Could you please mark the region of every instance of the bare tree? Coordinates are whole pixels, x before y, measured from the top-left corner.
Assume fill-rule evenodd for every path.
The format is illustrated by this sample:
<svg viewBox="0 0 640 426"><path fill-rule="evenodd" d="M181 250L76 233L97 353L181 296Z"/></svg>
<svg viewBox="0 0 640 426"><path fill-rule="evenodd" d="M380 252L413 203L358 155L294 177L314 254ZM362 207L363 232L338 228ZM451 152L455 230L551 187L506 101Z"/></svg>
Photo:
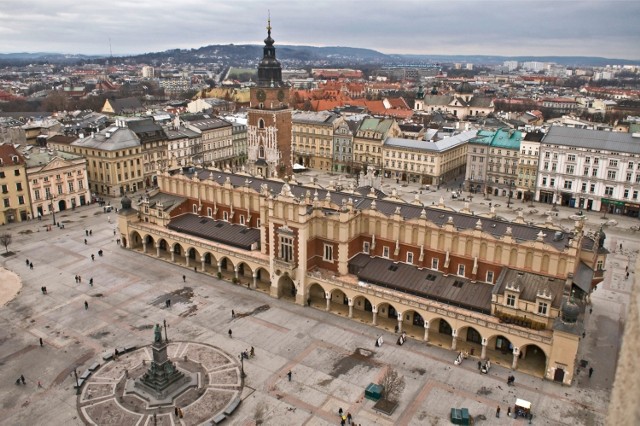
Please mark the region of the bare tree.
<svg viewBox="0 0 640 426"><path fill-rule="evenodd" d="M389 368L383 377L380 383L383 389L382 392L382 398L387 400L391 402L397 402L399 398L405 387L405 382L404 377L399 375L397 371L391 368Z"/></svg>
<svg viewBox="0 0 640 426"><path fill-rule="evenodd" d="M12 240L12 236L10 233L6 232L2 234L0 234L0 243L5 246L5 249L7 253L8 251L8 246L11 244Z"/></svg>

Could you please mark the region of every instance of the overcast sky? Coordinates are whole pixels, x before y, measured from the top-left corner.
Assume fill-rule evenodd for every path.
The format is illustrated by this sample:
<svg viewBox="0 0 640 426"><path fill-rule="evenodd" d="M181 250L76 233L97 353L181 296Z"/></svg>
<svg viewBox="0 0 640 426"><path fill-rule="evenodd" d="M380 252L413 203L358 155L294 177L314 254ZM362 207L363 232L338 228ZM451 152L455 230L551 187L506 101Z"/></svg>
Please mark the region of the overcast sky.
<svg viewBox="0 0 640 426"><path fill-rule="evenodd" d="M234 0L0 0L0 53L25 52L41 52L109 54L109 38L114 56L165 50L173 48L195 48L212 44L262 44L269 9L272 17L272 35L277 44L361 47L375 49L385 53L523 55L597 56L640 60L640 0L511 0L505 1L467 0Z"/></svg>

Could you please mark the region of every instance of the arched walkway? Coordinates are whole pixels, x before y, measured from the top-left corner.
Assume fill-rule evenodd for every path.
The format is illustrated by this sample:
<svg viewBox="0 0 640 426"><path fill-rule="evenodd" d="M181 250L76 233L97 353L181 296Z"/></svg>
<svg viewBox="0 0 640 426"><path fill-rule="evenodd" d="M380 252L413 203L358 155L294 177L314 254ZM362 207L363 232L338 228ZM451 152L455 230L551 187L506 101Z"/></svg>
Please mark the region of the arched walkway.
<svg viewBox="0 0 640 426"><path fill-rule="evenodd" d="M307 305L313 307L321 309L326 309L326 299L325 294L326 294L324 289L321 285L317 283L312 283L309 288L308 293Z"/></svg>
<svg viewBox="0 0 640 426"><path fill-rule="evenodd" d="M143 248L142 242L142 238L138 232L135 231L131 233L129 241L129 248L135 250L142 251L142 246Z"/></svg>
<svg viewBox="0 0 640 426"><path fill-rule="evenodd" d="M397 312L398 312L394 306L385 302L378 305L377 312L377 318L376 325L394 333L398 324Z"/></svg>
<svg viewBox="0 0 640 426"><path fill-rule="evenodd" d="M452 328L449 322L442 318L436 318L429 321L429 341L433 344L447 349L451 348L452 340Z"/></svg>
<svg viewBox="0 0 640 426"><path fill-rule="evenodd" d="M332 289L330 295L330 301L326 308L330 312L347 317L348 317L349 308L347 295L343 291L339 289Z"/></svg>
<svg viewBox="0 0 640 426"><path fill-rule="evenodd" d="M544 377L546 373L547 363L547 357L543 349L534 344L528 344L520 348L517 369L528 374L540 377Z"/></svg>
<svg viewBox="0 0 640 426"><path fill-rule="evenodd" d="M295 302L296 290L295 285L291 277L286 273L281 276L278 282L278 297L283 299Z"/></svg>
<svg viewBox="0 0 640 426"><path fill-rule="evenodd" d="M263 291L269 294L271 285L270 275L266 269L260 267L255 271L256 277L256 290Z"/></svg>
<svg viewBox="0 0 640 426"><path fill-rule="evenodd" d="M204 262L200 261L201 263L200 268L203 272L208 274L217 275L218 270L217 266L218 262L214 255L210 252L206 252L203 257Z"/></svg>
<svg viewBox="0 0 640 426"><path fill-rule="evenodd" d="M158 246L156 250L157 250L157 256L162 259L167 260L171 260L171 254L169 249L169 245L166 240L161 238L157 243Z"/></svg>
<svg viewBox="0 0 640 426"><path fill-rule="evenodd" d="M251 268L247 263L243 262L239 262L236 266L237 272L237 280L239 285L249 288L252 286L253 280L253 272Z"/></svg>
<svg viewBox="0 0 640 426"><path fill-rule="evenodd" d="M227 280L232 281L235 276L235 270L233 262L227 257L221 257L218 263L219 278Z"/></svg>
<svg viewBox="0 0 640 426"><path fill-rule="evenodd" d="M487 341L486 358L490 360L491 362L507 368L511 368L513 357L513 345L509 339L502 335L495 335L490 337Z"/></svg>
<svg viewBox="0 0 640 426"><path fill-rule="evenodd" d="M410 309L403 312L402 325L402 331L406 332L407 336L416 339L423 340L424 336L424 319L421 314L414 310Z"/></svg>
<svg viewBox="0 0 640 426"><path fill-rule="evenodd" d="M371 302L364 296L357 295L353 300L353 318L367 324L373 324L373 306Z"/></svg>
<svg viewBox="0 0 640 426"><path fill-rule="evenodd" d="M474 328L469 326L464 326L459 329L457 335L457 351L462 351L466 352L471 355L474 355L480 357L482 353L482 337L480 333Z"/></svg>

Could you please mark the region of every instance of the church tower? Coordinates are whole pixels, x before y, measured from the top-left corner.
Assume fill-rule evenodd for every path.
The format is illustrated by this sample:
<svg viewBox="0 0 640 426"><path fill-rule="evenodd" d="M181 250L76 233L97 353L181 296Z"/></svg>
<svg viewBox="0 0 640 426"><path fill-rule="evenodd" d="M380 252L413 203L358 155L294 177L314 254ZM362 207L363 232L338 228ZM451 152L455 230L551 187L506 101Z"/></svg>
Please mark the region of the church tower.
<svg viewBox="0 0 640 426"><path fill-rule="evenodd" d="M248 153L247 164L248 172L266 177L276 177L291 176L292 170L291 146L292 142L292 110L289 106L290 88L283 83L281 64L277 61L275 52L274 41L271 37L271 26L269 17L267 29L267 37L264 41L263 57L258 67L258 84L250 89L250 106L248 112L247 135L247 149Z"/></svg>

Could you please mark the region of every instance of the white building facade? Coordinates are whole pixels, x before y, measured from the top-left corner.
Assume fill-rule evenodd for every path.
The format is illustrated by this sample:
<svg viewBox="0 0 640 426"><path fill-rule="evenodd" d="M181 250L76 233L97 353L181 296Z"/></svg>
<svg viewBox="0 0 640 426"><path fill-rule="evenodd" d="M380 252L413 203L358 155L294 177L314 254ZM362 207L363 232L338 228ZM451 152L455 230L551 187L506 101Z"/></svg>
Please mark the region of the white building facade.
<svg viewBox="0 0 640 426"><path fill-rule="evenodd" d="M640 137L633 134L552 126L541 142L536 199L543 203L563 205L583 210L591 210L636 217L640 216Z"/></svg>

